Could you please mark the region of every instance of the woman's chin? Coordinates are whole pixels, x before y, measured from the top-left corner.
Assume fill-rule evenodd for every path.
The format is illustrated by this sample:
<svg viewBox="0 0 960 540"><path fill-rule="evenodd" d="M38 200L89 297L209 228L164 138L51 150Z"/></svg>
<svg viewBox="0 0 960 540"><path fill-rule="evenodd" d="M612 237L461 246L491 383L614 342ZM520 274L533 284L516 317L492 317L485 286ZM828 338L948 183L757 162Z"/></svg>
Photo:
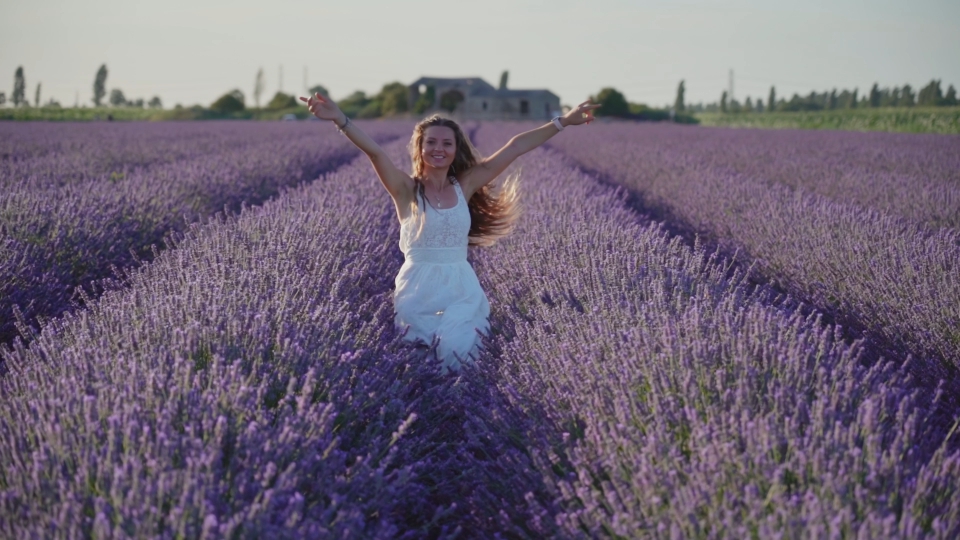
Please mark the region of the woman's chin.
<svg viewBox="0 0 960 540"><path fill-rule="evenodd" d="M450 164L437 164L426 162L425 165L425 169L430 170L439 170L444 171L449 169Z"/></svg>

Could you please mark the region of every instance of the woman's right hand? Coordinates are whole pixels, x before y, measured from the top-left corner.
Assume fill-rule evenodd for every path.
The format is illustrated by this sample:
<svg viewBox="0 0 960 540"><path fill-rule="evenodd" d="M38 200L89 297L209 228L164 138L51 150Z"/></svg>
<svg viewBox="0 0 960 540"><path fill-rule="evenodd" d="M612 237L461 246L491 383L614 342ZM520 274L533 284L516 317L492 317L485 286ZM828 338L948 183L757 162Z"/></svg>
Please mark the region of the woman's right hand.
<svg viewBox="0 0 960 540"><path fill-rule="evenodd" d="M341 123L344 121L345 116L336 104L330 99L321 95L320 93L317 93L308 98L302 97L298 99L306 103L310 112L319 119L334 121Z"/></svg>

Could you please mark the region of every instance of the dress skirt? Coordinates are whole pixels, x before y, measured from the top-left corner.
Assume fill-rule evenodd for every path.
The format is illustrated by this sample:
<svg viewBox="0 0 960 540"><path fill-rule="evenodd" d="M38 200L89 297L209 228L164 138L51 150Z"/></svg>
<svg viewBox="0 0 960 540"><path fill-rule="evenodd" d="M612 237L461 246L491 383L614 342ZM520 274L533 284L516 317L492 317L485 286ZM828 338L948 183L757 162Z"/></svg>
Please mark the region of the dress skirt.
<svg viewBox="0 0 960 540"><path fill-rule="evenodd" d="M467 356L477 357L480 345L478 330L485 335L489 330L489 302L472 267L467 260L467 247L450 248L414 248L405 253L405 261L395 279L394 305L395 309L395 323L401 331L409 326L404 339L411 341L421 340L429 345L435 336L439 339L437 354L445 366L454 371L459 370L462 361L469 361Z"/></svg>

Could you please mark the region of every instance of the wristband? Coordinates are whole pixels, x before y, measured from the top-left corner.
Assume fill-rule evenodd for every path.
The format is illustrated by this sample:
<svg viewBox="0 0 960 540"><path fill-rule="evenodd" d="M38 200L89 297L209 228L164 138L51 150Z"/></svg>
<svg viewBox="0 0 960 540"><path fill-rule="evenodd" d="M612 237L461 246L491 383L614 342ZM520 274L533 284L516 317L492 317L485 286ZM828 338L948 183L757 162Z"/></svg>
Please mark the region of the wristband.
<svg viewBox="0 0 960 540"><path fill-rule="evenodd" d="M552 119L552 123L556 126L559 131L562 131L564 128L560 121L561 116L557 116Z"/></svg>
<svg viewBox="0 0 960 540"><path fill-rule="evenodd" d="M350 124L350 120L349 117L345 116L346 119L343 125L344 126L338 126L335 121L335 125L338 127L338 132L342 134L344 129Z"/></svg>

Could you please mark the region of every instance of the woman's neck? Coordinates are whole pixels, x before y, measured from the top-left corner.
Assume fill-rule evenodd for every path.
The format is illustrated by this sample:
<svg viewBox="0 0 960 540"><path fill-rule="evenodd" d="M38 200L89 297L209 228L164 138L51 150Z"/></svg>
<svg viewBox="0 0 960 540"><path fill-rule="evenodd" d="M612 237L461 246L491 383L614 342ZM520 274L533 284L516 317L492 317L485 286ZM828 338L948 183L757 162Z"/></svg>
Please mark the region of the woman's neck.
<svg viewBox="0 0 960 540"><path fill-rule="evenodd" d="M442 169L431 167L425 167L423 173L422 181L426 184L428 184L438 191L442 190L450 182L447 180L448 176L449 168Z"/></svg>

